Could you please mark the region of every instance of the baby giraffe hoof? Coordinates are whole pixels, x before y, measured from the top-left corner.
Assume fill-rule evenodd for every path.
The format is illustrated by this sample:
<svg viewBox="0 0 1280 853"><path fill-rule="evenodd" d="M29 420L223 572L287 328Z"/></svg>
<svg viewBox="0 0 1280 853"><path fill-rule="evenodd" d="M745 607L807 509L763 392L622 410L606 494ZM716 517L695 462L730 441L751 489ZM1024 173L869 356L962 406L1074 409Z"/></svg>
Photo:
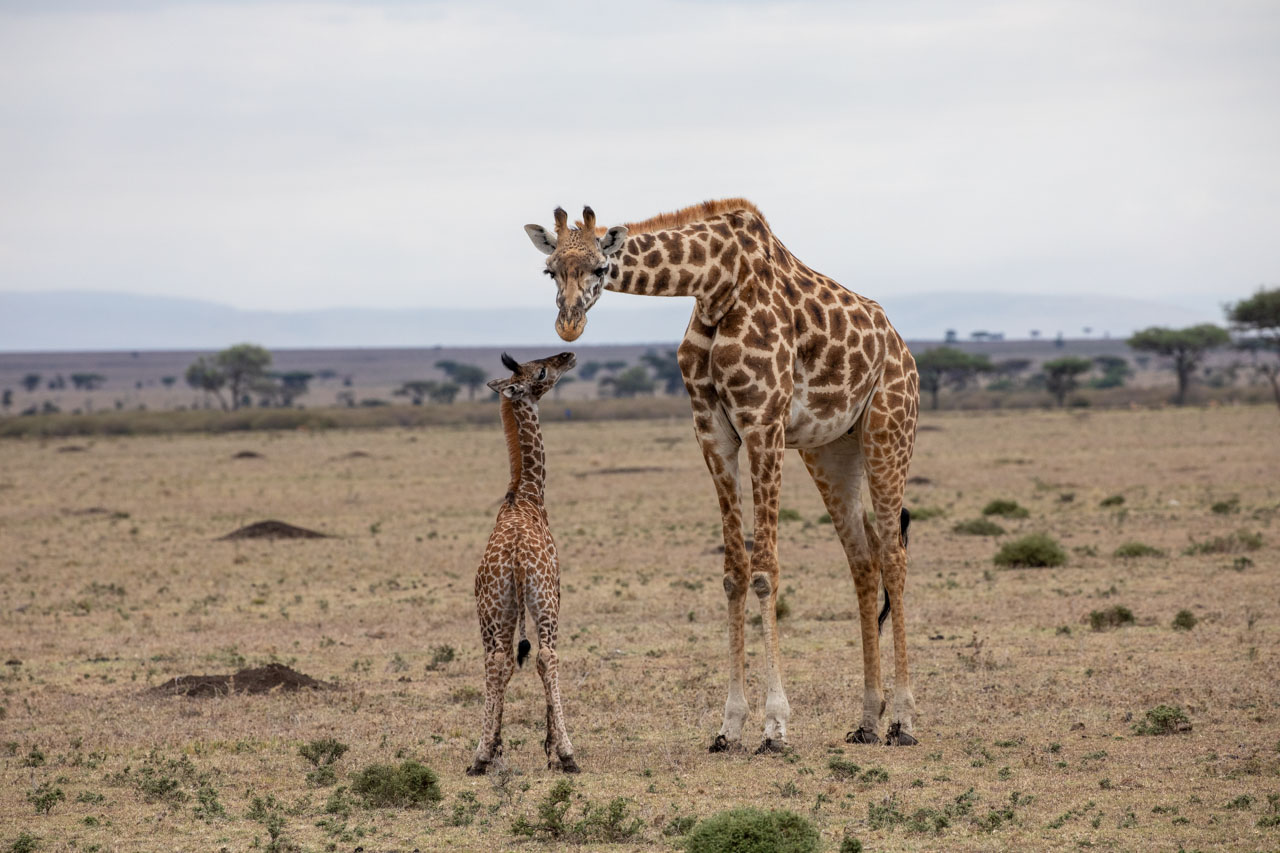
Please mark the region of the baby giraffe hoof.
<svg viewBox="0 0 1280 853"><path fill-rule="evenodd" d="M489 762L477 760L465 771L467 776L480 776L486 774Z"/></svg>
<svg viewBox="0 0 1280 853"><path fill-rule="evenodd" d="M718 734L713 741L708 750L711 753L728 752L735 744L731 743L723 734Z"/></svg>
<svg viewBox="0 0 1280 853"><path fill-rule="evenodd" d="M568 774L576 774L580 772L579 766L577 765L573 755L560 757L558 764L561 771ZM552 769L555 768L553 763Z"/></svg>
<svg viewBox="0 0 1280 853"><path fill-rule="evenodd" d="M897 746L910 746L918 744L918 740L914 738L911 734L902 730L900 723L895 722L889 726L886 736L886 745Z"/></svg>
<svg viewBox="0 0 1280 853"><path fill-rule="evenodd" d="M769 754L774 753L782 753L786 751L787 747L785 741L765 738L760 745L755 751L755 755Z"/></svg>
<svg viewBox="0 0 1280 853"><path fill-rule="evenodd" d="M855 744L880 744L880 739L874 730L863 727L847 733L845 740L846 743Z"/></svg>

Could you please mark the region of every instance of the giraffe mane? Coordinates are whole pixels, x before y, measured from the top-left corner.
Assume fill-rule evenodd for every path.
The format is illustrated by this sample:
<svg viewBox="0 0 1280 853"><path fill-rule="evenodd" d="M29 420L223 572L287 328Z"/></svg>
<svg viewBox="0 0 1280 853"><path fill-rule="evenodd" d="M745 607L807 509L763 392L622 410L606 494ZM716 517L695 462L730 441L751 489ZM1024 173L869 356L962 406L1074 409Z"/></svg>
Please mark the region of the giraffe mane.
<svg viewBox="0 0 1280 853"><path fill-rule="evenodd" d="M709 200L674 211L665 212L641 221L624 224L630 235L648 233L669 229L704 220L723 213L742 211L750 212L768 228L768 222L758 208L751 202L743 197L715 200ZM599 226L595 228L596 236L602 236L608 231L607 227ZM577 221L576 226L581 229L584 223Z"/></svg>

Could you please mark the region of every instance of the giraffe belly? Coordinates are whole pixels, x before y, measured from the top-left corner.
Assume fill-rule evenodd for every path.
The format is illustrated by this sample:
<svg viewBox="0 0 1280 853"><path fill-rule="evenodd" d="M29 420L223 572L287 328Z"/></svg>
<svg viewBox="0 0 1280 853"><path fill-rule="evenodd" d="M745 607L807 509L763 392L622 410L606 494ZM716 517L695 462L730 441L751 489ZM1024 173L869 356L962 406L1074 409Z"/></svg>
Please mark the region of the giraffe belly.
<svg viewBox="0 0 1280 853"><path fill-rule="evenodd" d="M860 418L870 398L865 389L813 389L798 381L793 392L785 435L785 440L787 448L810 448L826 445L848 433Z"/></svg>

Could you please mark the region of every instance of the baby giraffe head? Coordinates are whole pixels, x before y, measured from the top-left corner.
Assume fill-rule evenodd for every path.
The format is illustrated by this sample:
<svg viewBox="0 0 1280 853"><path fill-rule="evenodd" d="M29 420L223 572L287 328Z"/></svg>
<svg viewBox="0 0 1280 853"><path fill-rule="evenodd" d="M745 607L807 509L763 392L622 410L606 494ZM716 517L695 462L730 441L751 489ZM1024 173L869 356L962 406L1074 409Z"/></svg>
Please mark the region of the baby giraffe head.
<svg viewBox="0 0 1280 853"><path fill-rule="evenodd" d="M576 365L576 355L571 352L564 352L556 355L519 364L508 353L502 353L501 361L513 374L510 378L493 380L488 383L489 387L506 398L512 400L525 399L535 403L554 386L560 377Z"/></svg>

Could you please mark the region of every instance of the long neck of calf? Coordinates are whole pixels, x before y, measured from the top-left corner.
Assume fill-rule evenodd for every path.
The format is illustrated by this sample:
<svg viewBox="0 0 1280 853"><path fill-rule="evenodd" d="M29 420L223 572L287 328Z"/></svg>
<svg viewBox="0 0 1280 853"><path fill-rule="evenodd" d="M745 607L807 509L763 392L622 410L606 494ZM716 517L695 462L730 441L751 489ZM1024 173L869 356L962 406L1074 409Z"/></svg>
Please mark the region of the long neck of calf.
<svg viewBox="0 0 1280 853"><path fill-rule="evenodd" d="M511 476L507 497L508 502L518 498L542 502L544 494L545 474L545 456L541 436L536 402L523 399L514 401L504 398L501 403L501 415L508 448Z"/></svg>

